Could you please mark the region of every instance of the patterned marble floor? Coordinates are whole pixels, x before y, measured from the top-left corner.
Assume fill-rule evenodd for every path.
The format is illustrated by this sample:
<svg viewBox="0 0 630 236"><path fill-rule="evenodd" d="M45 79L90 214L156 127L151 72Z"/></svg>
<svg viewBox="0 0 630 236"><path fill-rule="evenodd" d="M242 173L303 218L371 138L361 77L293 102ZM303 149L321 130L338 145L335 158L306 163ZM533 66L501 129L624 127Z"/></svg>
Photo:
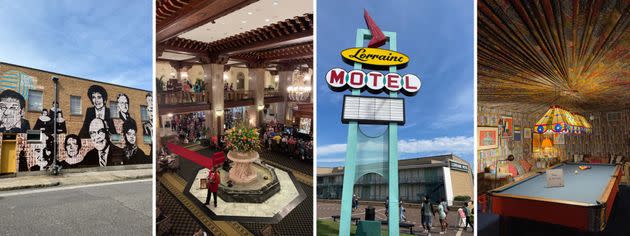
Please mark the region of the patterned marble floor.
<svg viewBox="0 0 630 236"><path fill-rule="evenodd" d="M313 219L313 186L300 182L295 182L302 188L306 195L305 199L290 212L279 222L275 224L238 222L244 227L251 232L258 235L262 229L270 225L276 235L313 235L312 225ZM195 231L201 227L192 214L182 207L172 195L165 188L161 188L166 195L165 199L172 200L167 202L177 204L169 204L163 207L167 210L178 212L174 218L177 222L173 229L173 235L192 235ZM300 160L292 160L277 153L269 152L264 152L260 153L262 160L267 160L284 169L292 171L294 173L298 172L312 176L312 163L304 162ZM195 170L196 164L185 159L181 159L180 164L181 168L176 174L185 179L197 174L193 171L186 170ZM197 151L199 153L206 156L211 156L212 152L209 149L205 148Z"/></svg>
<svg viewBox="0 0 630 236"><path fill-rule="evenodd" d="M263 203L246 203L226 202L219 197L216 209L212 203L207 207L215 214L221 216L232 216L255 217L272 217L284 209L295 199L299 197L299 193L290 177L288 173L280 169L274 168L279 181L280 182L281 190ZM190 189L191 194L195 196L199 201L204 202L206 201L207 191L206 189L200 189L200 179L208 177L208 169L200 169Z"/></svg>

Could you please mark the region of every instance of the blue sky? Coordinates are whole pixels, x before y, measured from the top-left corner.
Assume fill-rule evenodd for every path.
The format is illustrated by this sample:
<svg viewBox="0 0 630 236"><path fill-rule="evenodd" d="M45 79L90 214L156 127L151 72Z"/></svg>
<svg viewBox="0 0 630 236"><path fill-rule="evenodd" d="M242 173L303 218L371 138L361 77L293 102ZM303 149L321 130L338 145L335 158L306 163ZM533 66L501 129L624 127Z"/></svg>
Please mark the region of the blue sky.
<svg viewBox="0 0 630 236"><path fill-rule="evenodd" d="M144 0L78 1L74 0L56 1L44 1L22 0L18 1L0 0L0 61L70 75L137 88L152 90L152 30L152 0Z"/></svg>
<svg viewBox="0 0 630 236"><path fill-rule="evenodd" d="M343 62L339 54L341 50L355 46L356 28L367 28L363 16L363 8L367 9L369 13L381 30L398 32L398 50L411 58L407 67L398 71L399 75L410 73L420 76L422 83L422 88L415 97L406 97L406 125L399 128L399 153L401 159L453 153L465 159L472 165L474 149L474 109L473 30L474 26L473 11L473 1L448 0L444 1L317 1L317 8L317 139L318 167L343 166L348 127L340 122L343 95L350 92L340 93L331 91L325 83L325 74L330 68L339 67L350 70L351 66ZM363 126L365 132L375 134L379 132L379 127Z"/></svg>

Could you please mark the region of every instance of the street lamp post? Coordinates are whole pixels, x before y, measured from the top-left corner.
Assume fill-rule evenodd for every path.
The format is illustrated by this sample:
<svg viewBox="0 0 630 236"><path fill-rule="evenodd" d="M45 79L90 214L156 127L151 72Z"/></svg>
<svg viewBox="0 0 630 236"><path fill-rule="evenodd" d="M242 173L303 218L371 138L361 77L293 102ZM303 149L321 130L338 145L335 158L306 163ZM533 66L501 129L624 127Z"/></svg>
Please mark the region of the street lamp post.
<svg viewBox="0 0 630 236"><path fill-rule="evenodd" d="M58 157L57 153L58 144L57 139L58 141L57 134L57 124L58 102L58 78L53 76L52 79L54 86L53 116L53 162L51 166L51 171L53 175L58 175L61 168L62 167L57 165L57 161Z"/></svg>

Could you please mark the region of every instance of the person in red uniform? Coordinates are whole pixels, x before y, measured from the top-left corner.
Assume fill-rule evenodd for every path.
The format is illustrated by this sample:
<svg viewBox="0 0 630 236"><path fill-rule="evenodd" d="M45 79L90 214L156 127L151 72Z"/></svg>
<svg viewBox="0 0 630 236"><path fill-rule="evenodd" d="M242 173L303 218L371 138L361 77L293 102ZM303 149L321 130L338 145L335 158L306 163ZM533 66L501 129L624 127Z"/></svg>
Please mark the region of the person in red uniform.
<svg viewBox="0 0 630 236"><path fill-rule="evenodd" d="M214 206L216 209L217 205L217 195L218 189L220 182L220 175L217 167L215 166L209 173L208 177L207 186L208 190L205 205L209 205L211 194L214 196Z"/></svg>

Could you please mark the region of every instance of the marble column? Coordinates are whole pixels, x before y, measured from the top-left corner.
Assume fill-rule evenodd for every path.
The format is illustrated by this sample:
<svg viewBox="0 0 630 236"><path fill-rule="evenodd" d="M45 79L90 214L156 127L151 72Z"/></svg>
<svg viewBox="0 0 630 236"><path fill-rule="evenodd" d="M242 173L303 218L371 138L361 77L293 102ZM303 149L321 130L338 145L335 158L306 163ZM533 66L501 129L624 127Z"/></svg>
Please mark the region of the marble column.
<svg viewBox="0 0 630 236"><path fill-rule="evenodd" d="M248 64L249 76L249 90L251 90L253 94L254 101L254 105L247 108L248 112L250 125L258 127L258 126L262 125L263 120L264 98L264 76L266 71L263 64L258 63L256 64Z"/></svg>
<svg viewBox="0 0 630 236"><path fill-rule="evenodd" d="M212 63L208 64L203 64L202 66L204 73L204 80L206 84L206 90L209 97L208 101L211 103L211 111L206 112L206 126L210 128L210 133L213 135L220 135L223 133L224 113L224 97L223 78L223 74L224 64L220 63Z"/></svg>

